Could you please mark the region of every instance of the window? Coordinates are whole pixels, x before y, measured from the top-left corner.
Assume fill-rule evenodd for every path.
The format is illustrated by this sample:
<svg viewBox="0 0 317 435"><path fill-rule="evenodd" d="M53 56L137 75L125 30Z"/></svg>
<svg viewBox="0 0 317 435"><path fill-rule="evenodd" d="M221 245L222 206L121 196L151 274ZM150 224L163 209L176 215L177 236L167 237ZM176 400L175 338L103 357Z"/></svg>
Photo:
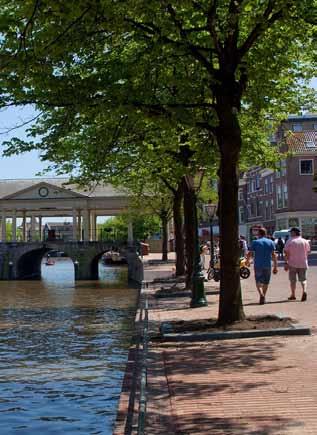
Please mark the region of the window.
<svg viewBox="0 0 317 435"><path fill-rule="evenodd" d="M315 231L317 224L317 218L305 216L301 218L301 228L303 237L306 238L310 239L314 237L316 232Z"/></svg>
<svg viewBox="0 0 317 435"><path fill-rule="evenodd" d="M287 165L286 160L282 160L278 162L276 170L276 178L280 178L281 176L285 176L286 174L286 169Z"/></svg>
<svg viewBox="0 0 317 435"><path fill-rule="evenodd" d="M264 216L266 220L270 218L270 215L269 202L267 199L265 202L265 207Z"/></svg>
<svg viewBox="0 0 317 435"><path fill-rule="evenodd" d="M238 199L242 201L244 198L243 194L243 190L241 189L239 189L239 192Z"/></svg>
<svg viewBox="0 0 317 435"><path fill-rule="evenodd" d="M305 140L305 144L306 148L316 148L317 144L317 142L316 142L313 140Z"/></svg>
<svg viewBox="0 0 317 435"><path fill-rule="evenodd" d="M260 188L260 178L259 174L256 174L255 184L256 190L259 190Z"/></svg>
<svg viewBox="0 0 317 435"><path fill-rule="evenodd" d="M255 205L256 204L252 201L250 205L250 216L253 217L256 215Z"/></svg>
<svg viewBox="0 0 317 435"><path fill-rule="evenodd" d="M287 164L286 160L281 160L280 165L281 176L285 176L286 174L287 169L285 168L287 168Z"/></svg>
<svg viewBox="0 0 317 435"><path fill-rule="evenodd" d="M313 130L317 130L317 123L314 123L313 126Z"/></svg>
<svg viewBox="0 0 317 435"><path fill-rule="evenodd" d="M239 210L239 222L240 224L245 222L245 214L244 207L240 207Z"/></svg>
<svg viewBox="0 0 317 435"><path fill-rule="evenodd" d="M313 160L311 159L309 160L301 160L299 161L300 169L300 175L312 175L313 173Z"/></svg>
<svg viewBox="0 0 317 435"><path fill-rule="evenodd" d="M251 204L248 204L247 207L247 216L248 218L252 216L251 213Z"/></svg>
<svg viewBox="0 0 317 435"><path fill-rule="evenodd" d="M276 228L276 230L282 230L287 228L288 220L284 218L282 219L277 219Z"/></svg>
<svg viewBox="0 0 317 435"><path fill-rule="evenodd" d="M277 186L277 208L281 208L283 207L282 190L281 186L279 186L281 185Z"/></svg>
<svg viewBox="0 0 317 435"><path fill-rule="evenodd" d="M271 176L270 179L269 192L272 193L273 193L273 176Z"/></svg>
<svg viewBox="0 0 317 435"><path fill-rule="evenodd" d="M289 218L288 226L291 227L299 227L299 219L295 217L295 218L293 217L291 218Z"/></svg>
<svg viewBox="0 0 317 435"><path fill-rule="evenodd" d="M302 124L296 123L297 124L293 124L292 127L292 131L295 132L299 132L303 131L303 127Z"/></svg>
<svg viewBox="0 0 317 435"><path fill-rule="evenodd" d="M263 202L261 201L258 202L257 200L257 216L262 216L263 206Z"/></svg>
<svg viewBox="0 0 317 435"><path fill-rule="evenodd" d="M283 207L288 207L288 193L287 184L284 184L283 187Z"/></svg>
<svg viewBox="0 0 317 435"><path fill-rule="evenodd" d="M268 178L265 178L264 183L264 192L265 194L269 192L269 182Z"/></svg>

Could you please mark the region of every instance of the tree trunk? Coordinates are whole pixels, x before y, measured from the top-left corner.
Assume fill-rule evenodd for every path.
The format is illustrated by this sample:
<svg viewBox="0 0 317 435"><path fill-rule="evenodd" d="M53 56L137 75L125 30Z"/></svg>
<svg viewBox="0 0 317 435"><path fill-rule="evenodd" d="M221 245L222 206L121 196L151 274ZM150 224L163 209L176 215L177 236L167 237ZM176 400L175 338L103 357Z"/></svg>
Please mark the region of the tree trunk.
<svg viewBox="0 0 317 435"><path fill-rule="evenodd" d="M183 179L184 195L184 221L185 243L185 252L186 274L186 288L191 288L192 284L192 279L194 259L195 245L195 239L194 235L195 227L194 229L193 206L193 200L194 198L193 193L189 190L185 179Z"/></svg>
<svg viewBox="0 0 317 435"><path fill-rule="evenodd" d="M220 240L220 256L221 260L220 283L220 295L218 321L221 325L244 319L241 293L239 259L240 259L240 253L238 240L239 236L238 219L238 187L237 162L233 159L224 154L221 157L220 174L221 180L219 186L219 202L220 208L219 212Z"/></svg>
<svg viewBox="0 0 317 435"><path fill-rule="evenodd" d="M218 319L218 323L223 324L229 324L244 319L241 291L239 268L240 253L239 248L238 187L239 187L238 166L241 147L241 132L237 116L236 114L237 110L232 101L228 102L227 87L221 97L223 105L218 105L218 109L219 125L217 129L217 140L221 155L220 169L219 198L220 253L221 258L220 289L220 295Z"/></svg>
<svg viewBox="0 0 317 435"><path fill-rule="evenodd" d="M161 214L162 228L162 261L167 261L168 259L168 214L164 212L164 213Z"/></svg>
<svg viewBox="0 0 317 435"><path fill-rule="evenodd" d="M181 208L183 196L183 185L184 184L180 183L176 192L174 195L173 204L173 211L174 233L175 241L176 263L176 276L180 276L185 274L185 261L184 248L183 227L183 223L181 211Z"/></svg>

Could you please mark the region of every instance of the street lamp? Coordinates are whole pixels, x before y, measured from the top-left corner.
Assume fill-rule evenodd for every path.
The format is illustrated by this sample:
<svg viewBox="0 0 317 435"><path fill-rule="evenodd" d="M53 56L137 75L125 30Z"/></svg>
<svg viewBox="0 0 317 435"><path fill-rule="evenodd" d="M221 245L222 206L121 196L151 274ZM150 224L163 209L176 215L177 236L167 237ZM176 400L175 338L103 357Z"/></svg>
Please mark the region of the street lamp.
<svg viewBox="0 0 317 435"><path fill-rule="evenodd" d="M217 207L217 205L212 203L210 200L204 207L207 215L208 215L209 219L210 229L210 265L213 269L214 265L214 252L213 233L213 220L216 213Z"/></svg>
<svg viewBox="0 0 317 435"><path fill-rule="evenodd" d="M200 307L208 305L205 295L204 282L204 274L202 268L199 240L198 229L197 204L197 194L201 187L204 172L205 171L201 170L195 174L197 176L190 175L186 175L185 179L192 199L192 215L194 230L194 259L192 279L192 297L190 305L193 308Z"/></svg>
<svg viewBox="0 0 317 435"><path fill-rule="evenodd" d="M9 277L9 280L11 280L13 275L13 262L11 261L10 260L8 264L9 268L9 275L8 273Z"/></svg>
<svg viewBox="0 0 317 435"><path fill-rule="evenodd" d="M74 262L74 263L75 280L79 279L78 278L79 264L79 263L76 259Z"/></svg>

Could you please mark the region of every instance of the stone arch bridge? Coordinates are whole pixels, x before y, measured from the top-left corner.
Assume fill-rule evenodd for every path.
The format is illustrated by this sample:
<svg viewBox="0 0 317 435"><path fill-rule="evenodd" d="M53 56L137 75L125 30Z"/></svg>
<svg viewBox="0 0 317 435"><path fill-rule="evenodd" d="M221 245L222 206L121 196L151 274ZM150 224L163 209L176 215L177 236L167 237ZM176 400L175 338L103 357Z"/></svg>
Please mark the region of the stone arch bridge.
<svg viewBox="0 0 317 435"><path fill-rule="evenodd" d="M98 241L92 242L79 242L81 241L71 242L53 241L51 242L5 243L0 243L0 280L19 280L32 279L36 280L41 278L41 263L43 258L49 251L54 250L63 251L73 262L75 266L75 280L94 280L98 279L98 263L102 255L114 246L113 242ZM127 247L123 245L114 245L123 253L126 251Z"/></svg>

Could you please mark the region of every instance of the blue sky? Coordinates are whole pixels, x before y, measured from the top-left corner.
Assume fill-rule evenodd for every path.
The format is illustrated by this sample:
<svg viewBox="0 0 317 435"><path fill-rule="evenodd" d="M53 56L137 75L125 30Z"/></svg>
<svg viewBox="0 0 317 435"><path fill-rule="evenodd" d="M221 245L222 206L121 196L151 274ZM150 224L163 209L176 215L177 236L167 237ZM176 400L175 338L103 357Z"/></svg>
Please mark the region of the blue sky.
<svg viewBox="0 0 317 435"><path fill-rule="evenodd" d="M8 158L0 157L0 179L27 178L34 178L38 172L44 169L47 165L40 161L38 152L30 152L24 154ZM12 107L5 110L0 111L0 143L14 136L21 138L25 137L25 131L27 126L18 128L10 132L7 131L17 126L21 125L30 120L33 119L36 114L32 107L29 106L24 108L16 108Z"/></svg>

